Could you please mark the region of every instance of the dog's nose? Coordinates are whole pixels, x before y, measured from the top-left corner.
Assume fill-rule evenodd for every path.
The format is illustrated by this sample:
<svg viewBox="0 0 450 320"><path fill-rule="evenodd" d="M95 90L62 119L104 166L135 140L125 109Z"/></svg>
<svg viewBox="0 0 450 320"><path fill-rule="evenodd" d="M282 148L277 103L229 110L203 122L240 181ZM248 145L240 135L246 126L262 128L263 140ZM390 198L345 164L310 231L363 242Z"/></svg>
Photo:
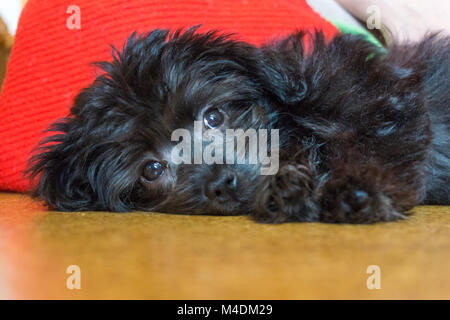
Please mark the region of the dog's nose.
<svg viewBox="0 0 450 320"><path fill-rule="evenodd" d="M217 200L223 202L235 199L237 195L236 193L237 189L238 182L237 175L231 172L227 172L220 175L215 179L211 180L206 184L205 191L206 196L211 200Z"/></svg>

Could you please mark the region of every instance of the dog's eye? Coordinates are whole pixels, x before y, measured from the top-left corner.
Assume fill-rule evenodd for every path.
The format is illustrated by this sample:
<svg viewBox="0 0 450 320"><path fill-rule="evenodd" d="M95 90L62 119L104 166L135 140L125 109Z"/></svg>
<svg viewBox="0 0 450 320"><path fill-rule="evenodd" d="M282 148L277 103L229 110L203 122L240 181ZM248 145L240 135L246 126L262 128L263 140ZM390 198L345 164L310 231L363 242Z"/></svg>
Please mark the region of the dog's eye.
<svg viewBox="0 0 450 320"><path fill-rule="evenodd" d="M212 128L216 128L222 125L224 121L224 116L222 112L221 112L216 108L212 108L207 110L204 114L203 121L206 127Z"/></svg>
<svg viewBox="0 0 450 320"><path fill-rule="evenodd" d="M146 164L143 171L143 176L146 180L151 181L155 180L161 176L164 172L164 165L157 161L150 161L146 163Z"/></svg>

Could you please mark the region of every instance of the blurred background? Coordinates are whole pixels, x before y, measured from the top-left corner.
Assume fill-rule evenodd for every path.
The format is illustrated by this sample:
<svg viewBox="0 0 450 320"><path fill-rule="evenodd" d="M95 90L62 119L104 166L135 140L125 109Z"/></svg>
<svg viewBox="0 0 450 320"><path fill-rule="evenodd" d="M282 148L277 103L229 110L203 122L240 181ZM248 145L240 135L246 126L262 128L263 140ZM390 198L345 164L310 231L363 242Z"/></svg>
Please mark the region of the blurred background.
<svg viewBox="0 0 450 320"><path fill-rule="evenodd" d="M9 54L13 44L13 36L15 33L21 9L26 0L9 0L7 1L1 1L0 4L0 90L1 88L6 71L6 65Z"/></svg>
<svg viewBox="0 0 450 320"><path fill-rule="evenodd" d="M4 1L0 2L0 16L6 25L8 29L11 34L14 34L16 29L18 20L22 6L26 1L27 0L7 0L9 1Z"/></svg>
<svg viewBox="0 0 450 320"><path fill-rule="evenodd" d="M6 71L6 68L8 59L13 43L13 41L22 7L24 6L27 0L4 0L0 2L0 91ZM338 21L341 21L349 25L359 27L363 26L360 22L344 9L334 0L306 0L311 6L325 17Z"/></svg>
<svg viewBox="0 0 450 320"><path fill-rule="evenodd" d="M398 0L394 1L384 0L306 0L311 7L325 18L335 24L337 23L340 27L345 26L347 31L358 29L362 30L366 29L368 17L370 16L369 8L374 6L379 9L380 17L380 28L369 30L377 39L380 43L389 45L394 40L419 40L427 31L443 31L450 34L450 19L446 18L450 15L450 1L446 0ZM6 71L6 66L13 42L21 10L28 0L2 0L0 4L0 90Z"/></svg>
<svg viewBox="0 0 450 320"><path fill-rule="evenodd" d="M88 212L68 213L47 211L26 195L0 192L0 299L52 298L65 299L131 298L140 299L402 299L450 299L449 263L450 259L450 207L422 206L414 209L415 214L405 221L387 224L365 225L294 224L274 225L256 224L245 217L194 216L132 213L126 215L111 213ZM366 28L367 6L375 3L380 6L382 25L399 39L403 31L409 39L419 39L425 29L450 31L450 0L306 0L314 9L327 19L344 23L351 27ZM0 0L0 91L22 6L27 0ZM67 266L78 265L82 271L81 290L71 290L67 285ZM373 290L367 286L368 266L379 265L383 273L381 289ZM389 33L384 33L379 39L385 45ZM50 4L55 0L44 0Z"/></svg>

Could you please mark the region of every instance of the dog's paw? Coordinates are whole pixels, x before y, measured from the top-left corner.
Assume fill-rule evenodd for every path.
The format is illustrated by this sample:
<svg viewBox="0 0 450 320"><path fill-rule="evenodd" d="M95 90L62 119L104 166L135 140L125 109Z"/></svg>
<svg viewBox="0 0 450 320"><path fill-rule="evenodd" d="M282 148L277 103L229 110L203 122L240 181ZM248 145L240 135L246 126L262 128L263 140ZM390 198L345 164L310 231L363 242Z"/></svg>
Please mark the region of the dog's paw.
<svg viewBox="0 0 450 320"><path fill-rule="evenodd" d="M370 197L368 193L363 190L357 189L346 193L345 198L341 201L340 206L341 211L347 214L351 214L357 212L363 212L367 211L370 207Z"/></svg>
<svg viewBox="0 0 450 320"><path fill-rule="evenodd" d="M260 188L256 198L252 216L257 220L263 222L279 223L293 221L318 221L319 213L318 207L314 198L315 180L313 172L306 166L295 164L289 164L281 167L279 171L276 175L265 178Z"/></svg>
<svg viewBox="0 0 450 320"><path fill-rule="evenodd" d="M333 190L330 190L330 186L326 187L325 196L322 200L322 205L323 209L320 220L324 222L343 223L355 223L362 224L403 219L405 217L395 209L390 198L381 191L372 189L371 187L366 185L355 183L349 179L346 183L338 184L333 183Z"/></svg>

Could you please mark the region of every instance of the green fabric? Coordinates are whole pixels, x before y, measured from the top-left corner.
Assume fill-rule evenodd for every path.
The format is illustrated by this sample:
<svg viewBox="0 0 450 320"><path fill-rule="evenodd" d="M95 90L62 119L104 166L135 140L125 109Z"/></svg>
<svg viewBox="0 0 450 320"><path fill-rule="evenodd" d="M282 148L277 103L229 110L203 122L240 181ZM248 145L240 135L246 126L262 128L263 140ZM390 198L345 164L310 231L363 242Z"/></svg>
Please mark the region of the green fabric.
<svg viewBox="0 0 450 320"><path fill-rule="evenodd" d="M357 27L350 25L347 24L340 21L332 20L327 20L329 21L338 28L338 29L341 33L360 34L365 36L367 41L368 41L380 47L383 47L381 43L369 32L366 29Z"/></svg>

